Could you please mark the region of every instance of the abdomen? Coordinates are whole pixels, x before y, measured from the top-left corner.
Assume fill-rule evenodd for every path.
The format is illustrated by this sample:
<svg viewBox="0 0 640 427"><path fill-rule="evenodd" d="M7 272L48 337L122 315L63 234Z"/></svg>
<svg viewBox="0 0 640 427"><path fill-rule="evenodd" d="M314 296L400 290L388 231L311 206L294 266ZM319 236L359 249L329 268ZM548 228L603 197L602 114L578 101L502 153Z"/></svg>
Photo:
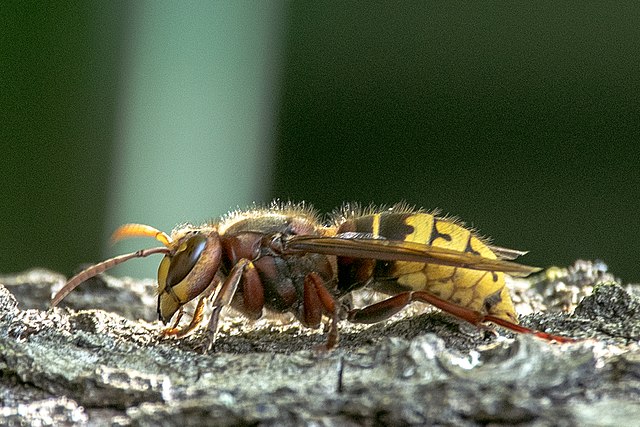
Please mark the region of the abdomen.
<svg viewBox="0 0 640 427"><path fill-rule="evenodd" d="M398 261L357 260L339 257L338 263L340 290L345 293L363 286L368 286L376 290L389 294L395 294L405 291L426 291L440 298L461 306L499 317L513 322L517 320L508 290L505 286L504 273L500 272L474 270L461 267ZM496 259L496 256L482 239L470 230L452 220L437 217L431 214L422 212L387 212L360 216L347 219L339 226L338 233L351 232L370 234L374 236L391 240L406 241L446 248L461 252L468 252L490 259Z"/></svg>

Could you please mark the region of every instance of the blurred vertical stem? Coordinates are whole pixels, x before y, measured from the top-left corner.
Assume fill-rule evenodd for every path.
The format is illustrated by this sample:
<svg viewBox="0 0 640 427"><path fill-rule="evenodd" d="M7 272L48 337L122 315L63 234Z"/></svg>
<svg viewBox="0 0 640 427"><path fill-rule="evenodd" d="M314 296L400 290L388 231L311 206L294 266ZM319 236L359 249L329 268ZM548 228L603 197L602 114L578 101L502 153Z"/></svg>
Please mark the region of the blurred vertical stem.
<svg viewBox="0 0 640 427"><path fill-rule="evenodd" d="M175 224L188 221L197 223L216 217L237 206L242 207L255 200L262 201L269 192L271 147L276 107L281 45L282 2L214 2L204 1L184 3L167 1L146 1L134 3L125 55L115 158L114 176L110 183L110 199L106 235L123 222L144 222L169 232ZM120 268L119 273L140 277L154 277L159 260L133 261ZM137 241L119 243L117 248L109 249L110 254L151 246L154 242Z"/></svg>

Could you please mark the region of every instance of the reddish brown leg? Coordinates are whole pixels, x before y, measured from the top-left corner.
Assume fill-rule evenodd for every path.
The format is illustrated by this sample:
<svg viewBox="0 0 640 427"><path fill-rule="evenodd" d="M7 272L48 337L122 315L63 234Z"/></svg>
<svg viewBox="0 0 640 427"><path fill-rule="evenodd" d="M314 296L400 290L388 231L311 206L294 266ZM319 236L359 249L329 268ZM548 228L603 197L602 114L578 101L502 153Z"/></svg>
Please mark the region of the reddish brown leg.
<svg viewBox="0 0 640 427"><path fill-rule="evenodd" d="M317 328L320 324L323 313L331 317L331 323L329 329L326 346L327 350L333 348L337 345L338 339L338 331L337 327L338 315L337 305L334 298L329 292L324 285L324 281L318 273L312 272L304 278L304 289L302 321L304 325L313 328Z"/></svg>
<svg viewBox="0 0 640 427"><path fill-rule="evenodd" d="M532 334L538 337L551 341L555 341L561 343L565 343L576 342L577 340L572 338L566 337L550 334L544 332L531 329L509 322L491 315L486 315L483 321L488 321L503 327L519 333Z"/></svg>
<svg viewBox="0 0 640 427"><path fill-rule="evenodd" d="M179 328L178 326L184 314L184 306L181 306L176 316L176 318L172 326L163 330L162 334L166 336L174 336L181 338L186 336L196 329L203 319L204 305L205 300L212 294L216 287L218 282L218 278L214 278L210 284L201 295L195 308L190 322L185 328Z"/></svg>
<svg viewBox="0 0 640 427"><path fill-rule="evenodd" d="M249 320L257 320L262 316L264 305L264 288L258 273L253 263L248 262L243 272L242 282L243 286L243 301L242 312Z"/></svg>
<svg viewBox="0 0 640 427"><path fill-rule="evenodd" d="M262 288L259 277L252 262L243 258L236 263L223 283L214 298L212 313L207 328L208 342L204 351L208 351L212 346L215 340L215 336L220 313L223 308L229 305L237 290L239 283L244 278L250 283L250 288L259 286ZM258 304L254 304L253 310L262 312L262 306L258 307Z"/></svg>
<svg viewBox="0 0 640 427"><path fill-rule="evenodd" d="M355 323L375 323L388 318L397 313L410 303L416 301L427 303L468 322L474 325L478 326L483 322L491 322L503 327L519 333L532 334L541 338L562 342L573 342L573 339L553 335L527 328L505 320L489 315L484 315L480 312L451 303L426 292L420 291L414 292L403 292L388 299L375 304L359 309L351 310L348 315L348 319Z"/></svg>
<svg viewBox="0 0 640 427"><path fill-rule="evenodd" d="M173 327L164 330L163 334L167 336L175 336L178 338L183 338L189 334L202 322L203 318L204 306L204 302L207 296L204 295L199 298L198 302L191 319L189 325L183 328L177 328L177 324L182 316L182 312L180 312L178 317L175 322Z"/></svg>
<svg viewBox="0 0 640 427"><path fill-rule="evenodd" d="M302 307L302 318L301 320L304 326L311 328L318 328L321 322L323 311L322 303L316 289L315 280L312 274L308 274L304 280L303 302Z"/></svg>
<svg viewBox="0 0 640 427"><path fill-rule="evenodd" d="M168 328L165 329L161 332L165 335L174 335L173 331L177 330L177 327L184 314L184 305L180 307L178 312L176 316L175 315L175 320L173 324Z"/></svg>
<svg viewBox="0 0 640 427"><path fill-rule="evenodd" d="M359 309L353 309L349 311L347 319L354 323L363 323L367 324L376 323L389 318L400 311L411 302L411 292L404 292L382 301Z"/></svg>

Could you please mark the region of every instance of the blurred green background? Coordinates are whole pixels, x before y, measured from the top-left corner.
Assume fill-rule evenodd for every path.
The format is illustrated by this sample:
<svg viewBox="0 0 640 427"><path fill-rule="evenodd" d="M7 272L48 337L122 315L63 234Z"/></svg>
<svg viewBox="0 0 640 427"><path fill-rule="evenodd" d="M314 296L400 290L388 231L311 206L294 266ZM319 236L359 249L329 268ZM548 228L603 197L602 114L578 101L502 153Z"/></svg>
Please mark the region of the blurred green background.
<svg viewBox="0 0 640 427"><path fill-rule="evenodd" d="M113 2L0 5L1 116L0 129L0 272L9 273L41 265L70 275L81 263L97 261L110 255L155 244L141 239L108 247L108 235L121 222L144 222L169 231L176 223L212 219L235 207L277 198L309 202L327 212L345 201L382 204L400 200L457 215L502 246L532 251L522 261L537 266L566 265L579 258L605 260L612 272L627 281L640 281L638 249L640 198L640 6L634 2L556 2L463 4L450 2L380 3L294 2ZM119 273L153 277L158 259L133 261Z"/></svg>

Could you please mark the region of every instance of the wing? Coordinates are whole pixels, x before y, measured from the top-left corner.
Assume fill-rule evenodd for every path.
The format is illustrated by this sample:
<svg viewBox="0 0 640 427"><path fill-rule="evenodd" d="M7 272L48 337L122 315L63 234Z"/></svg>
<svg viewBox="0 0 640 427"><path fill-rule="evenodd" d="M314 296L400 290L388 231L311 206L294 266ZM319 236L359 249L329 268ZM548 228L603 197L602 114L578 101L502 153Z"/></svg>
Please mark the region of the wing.
<svg viewBox="0 0 640 427"><path fill-rule="evenodd" d="M527 251L523 251L511 249L492 245L488 245L488 247L497 257L501 259L512 260L524 255L528 253Z"/></svg>
<svg viewBox="0 0 640 427"><path fill-rule="evenodd" d="M405 241L366 237L357 233L346 233L341 235L323 237L319 236L303 235L293 236L284 241L284 249L286 253L316 253L328 255L380 260L414 262L444 265L486 271L499 271L507 273L513 276L526 276L542 269L524 265L500 259L490 259L468 252L462 252L435 246ZM506 257L511 259L521 252L517 251L499 248L496 255L499 257L509 253Z"/></svg>

